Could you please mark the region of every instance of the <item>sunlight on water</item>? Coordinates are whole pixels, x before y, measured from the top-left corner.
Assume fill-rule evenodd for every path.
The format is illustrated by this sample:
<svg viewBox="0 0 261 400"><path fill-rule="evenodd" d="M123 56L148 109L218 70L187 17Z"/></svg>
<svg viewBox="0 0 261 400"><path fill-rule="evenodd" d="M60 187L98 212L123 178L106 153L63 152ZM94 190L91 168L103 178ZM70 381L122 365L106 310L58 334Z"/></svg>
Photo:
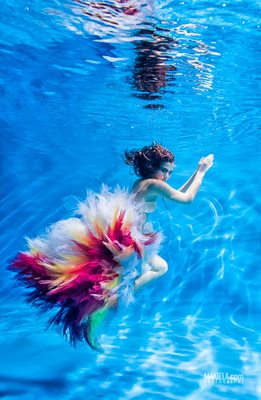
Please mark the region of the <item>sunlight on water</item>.
<svg viewBox="0 0 261 400"><path fill-rule="evenodd" d="M260 35L259 1L244 2L168 1L118 0L99 2L76 0L11 2L3 4L0 77L1 105L1 224L3 232L1 238L2 281L1 288L1 394L6 400L61 399L184 399L260 399L260 221L261 200L260 193ZM132 185L134 178L124 166L121 156L126 148L140 147L156 140L174 152L176 167L169 184L178 189L195 170L201 157L214 152L216 162L208 173L194 202L189 206L165 204L159 199L157 211L150 217L156 228L163 230L165 238L161 253L168 263L168 273L139 293L127 313L119 313L102 337L105 354L96 354L83 344L74 350L54 331L44 331L50 314L39 314L22 301L23 288L13 286L12 275L5 268L18 251L25 250L25 236L33 238L47 226L62 218L71 217L62 200L71 194L84 199L87 188L98 192L103 182L111 187ZM220 374L242 376L243 380L231 382Z"/></svg>

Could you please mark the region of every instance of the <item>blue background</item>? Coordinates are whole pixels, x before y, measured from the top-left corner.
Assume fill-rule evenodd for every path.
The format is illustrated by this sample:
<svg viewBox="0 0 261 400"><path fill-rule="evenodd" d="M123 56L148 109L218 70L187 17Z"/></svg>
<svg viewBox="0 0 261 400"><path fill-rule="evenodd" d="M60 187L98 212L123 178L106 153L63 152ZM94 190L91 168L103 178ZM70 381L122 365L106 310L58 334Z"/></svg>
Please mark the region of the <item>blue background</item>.
<svg viewBox="0 0 261 400"><path fill-rule="evenodd" d="M260 399L260 210L261 206L260 185L260 6L259 1L190 1L120 2L91 3L76 1L10 1L2 3L0 50L1 54L0 76L1 176L1 336L0 392L4 399L68 399L73 400L114 399ZM119 314L103 337L104 354L96 354L83 344L74 350L53 331L44 331L49 315L41 315L24 303L20 286L13 288L12 274L5 269L9 261L19 251L25 249L24 235L33 237L46 226L69 215L63 204L63 197L73 195L84 198L87 188L98 192L102 182L110 186L130 186L135 179L121 159L124 149L150 144L155 139L174 152L177 167L169 183L175 188L180 187L194 171L200 158L212 152L215 156L214 165L206 175L200 191L192 205L165 204L160 200L152 218L164 231L166 239L162 254L169 264L168 274L137 294L137 303L130 307L126 315ZM244 374L244 383L211 382L204 379L204 373Z"/></svg>

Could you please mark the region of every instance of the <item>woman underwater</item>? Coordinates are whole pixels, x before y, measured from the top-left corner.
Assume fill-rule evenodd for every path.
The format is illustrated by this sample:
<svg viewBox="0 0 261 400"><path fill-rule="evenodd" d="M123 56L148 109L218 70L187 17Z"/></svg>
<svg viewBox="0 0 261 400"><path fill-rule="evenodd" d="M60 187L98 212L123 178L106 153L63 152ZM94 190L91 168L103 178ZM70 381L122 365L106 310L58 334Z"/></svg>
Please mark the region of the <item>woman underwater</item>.
<svg viewBox="0 0 261 400"><path fill-rule="evenodd" d="M174 202L188 204L192 203L200 187L205 174L212 165L214 156L211 154L207 157L200 160L197 169L185 184L178 190L174 189L165 182L169 179L173 171L174 165L174 155L168 150L157 144L144 148L139 151L133 150L129 152L125 151L125 157L126 163L134 166L135 174L142 177L134 182L131 193L135 194L135 201L144 201L150 208L146 214L155 210L157 205L156 202L158 196L169 201ZM134 292L140 289L145 285L156 279L166 273L168 269L167 263L158 255L155 256L146 262L151 266L151 270L144 273L135 281L134 288Z"/></svg>
<svg viewBox="0 0 261 400"><path fill-rule="evenodd" d="M99 194L89 192L84 202L78 201L76 217L59 221L48 228L45 232L34 239L27 239L28 251L19 253L9 269L15 272L17 280L29 289L26 294L28 302L40 307L44 310L53 309L55 313L48 323L58 327L74 346L80 341L86 340L92 349L100 351L99 338L105 324L119 307L128 306L134 299L134 293L164 274L168 268L167 263L158 254L162 238L161 233L153 231L152 225L147 222L148 214L155 210L157 197L161 197L169 201L188 204L193 201L199 189L205 174L213 164L213 154L200 160L197 169L187 182L177 191L166 183L174 169L174 155L168 150L155 142L150 146L146 146L139 150L125 151L125 163L133 166L136 174L140 178L134 182L131 193L118 187L111 193L105 185Z"/></svg>

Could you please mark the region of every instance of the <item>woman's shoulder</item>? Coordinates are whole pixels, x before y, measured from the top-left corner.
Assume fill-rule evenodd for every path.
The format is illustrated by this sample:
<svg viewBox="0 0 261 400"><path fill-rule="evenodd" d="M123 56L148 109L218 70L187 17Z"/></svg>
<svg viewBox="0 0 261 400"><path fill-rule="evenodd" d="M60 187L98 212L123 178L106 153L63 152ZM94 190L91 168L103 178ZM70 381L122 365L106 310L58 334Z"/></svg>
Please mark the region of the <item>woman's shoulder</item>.
<svg viewBox="0 0 261 400"><path fill-rule="evenodd" d="M131 193L132 192L133 192L141 190L145 190L150 186L151 182L155 180L156 179L148 179L140 178L135 181L132 187Z"/></svg>
<svg viewBox="0 0 261 400"><path fill-rule="evenodd" d="M134 182L132 187L132 191L137 187L142 180L142 178L138 179Z"/></svg>
<svg viewBox="0 0 261 400"><path fill-rule="evenodd" d="M134 194L137 200L142 201L148 202L149 201L156 201L156 196L151 194L151 185L155 179L139 179L134 182L131 192L132 193Z"/></svg>

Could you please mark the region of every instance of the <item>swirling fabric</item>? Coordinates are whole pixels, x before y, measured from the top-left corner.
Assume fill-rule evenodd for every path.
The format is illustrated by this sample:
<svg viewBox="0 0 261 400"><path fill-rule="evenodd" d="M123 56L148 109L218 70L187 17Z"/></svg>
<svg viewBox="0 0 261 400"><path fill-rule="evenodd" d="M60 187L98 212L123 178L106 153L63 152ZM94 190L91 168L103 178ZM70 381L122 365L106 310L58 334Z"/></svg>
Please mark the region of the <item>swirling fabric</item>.
<svg viewBox="0 0 261 400"><path fill-rule="evenodd" d="M27 239L28 251L19 253L10 267L12 271L16 272L16 278L28 288L26 295L27 301L46 310L54 308L54 314L48 324L58 326L74 347L80 341L86 340L92 349L102 350L99 343L99 338L102 332L102 327L112 310L116 310L119 305L126 306L134 300L133 291L134 282L137 276L141 274L145 264L145 259L151 257L158 252L159 246L162 239L161 233L151 231L145 233L143 222L143 208L144 204L135 202L133 196L118 187L111 193L104 185L100 194L89 192L84 202L78 202L77 217L67 219L59 221L47 229L45 233L34 239Z"/></svg>

